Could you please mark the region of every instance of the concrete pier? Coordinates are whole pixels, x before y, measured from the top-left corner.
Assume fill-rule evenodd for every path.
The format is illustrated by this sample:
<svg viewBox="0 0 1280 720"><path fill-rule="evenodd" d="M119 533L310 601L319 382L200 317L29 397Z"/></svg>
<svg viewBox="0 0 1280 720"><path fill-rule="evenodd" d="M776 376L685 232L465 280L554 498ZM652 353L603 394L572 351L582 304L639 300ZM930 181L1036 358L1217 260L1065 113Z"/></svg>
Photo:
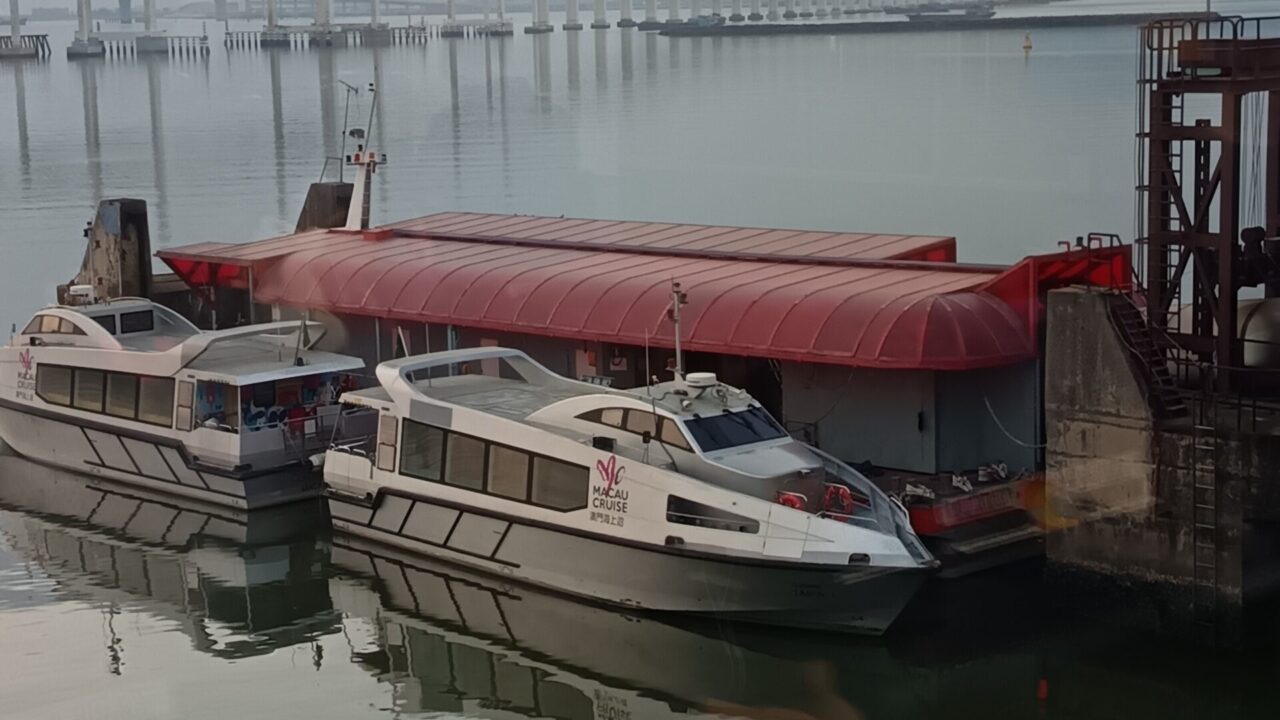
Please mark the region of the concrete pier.
<svg viewBox="0 0 1280 720"><path fill-rule="evenodd" d="M594 11L593 20L591 24L591 29L607 29L611 26L607 19L605 9L605 4L604 0L594 0Z"/></svg>
<svg viewBox="0 0 1280 720"><path fill-rule="evenodd" d="M798 14L795 9L795 0L786 0L785 5L785 10L781 16L785 19L794 19L798 17Z"/></svg>
<svg viewBox="0 0 1280 720"><path fill-rule="evenodd" d="M9 4L10 12L10 34L6 41L0 44L0 59L32 58L37 56L37 50L35 46L29 46L23 43L21 32L21 18L18 0L10 0Z"/></svg>
<svg viewBox="0 0 1280 720"><path fill-rule="evenodd" d="M669 24L678 24L683 22L680 16L680 7L679 0L668 0L667 5L668 17L666 22Z"/></svg>
<svg viewBox="0 0 1280 720"><path fill-rule="evenodd" d="M632 0L620 0L620 18L617 24L618 28L626 28L635 27L637 24L633 17L633 13Z"/></svg>
<svg viewBox="0 0 1280 720"><path fill-rule="evenodd" d="M812 0L801 0L801 8L799 13L799 17L804 18L810 18L814 16L814 13L812 7Z"/></svg>
<svg viewBox="0 0 1280 720"><path fill-rule="evenodd" d="M78 29L75 37L66 50L68 59L104 57L106 53L104 42L92 36L92 13L91 0L77 0L78 20Z"/></svg>
<svg viewBox="0 0 1280 720"><path fill-rule="evenodd" d="M740 22L746 19L742 12L742 0L732 0L732 10L728 19L732 22Z"/></svg>
<svg viewBox="0 0 1280 720"><path fill-rule="evenodd" d="M747 17L748 21L760 21L765 18L761 12L761 0L752 0L750 5L751 9Z"/></svg>
<svg viewBox="0 0 1280 720"><path fill-rule="evenodd" d="M779 0L768 0L768 5L767 20L777 20L781 17L778 11L779 5Z"/></svg>
<svg viewBox="0 0 1280 720"><path fill-rule="evenodd" d="M534 0L533 5L533 22L530 26L526 26L523 31L527 34L541 34L553 32L554 28L549 21L549 0Z"/></svg>
<svg viewBox="0 0 1280 720"><path fill-rule="evenodd" d="M1049 574L1067 603L1077 591L1089 609L1138 628L1221 645L1247 644L1249 635L1243 620L1247 603L1276 594L1280 582L1273 553L1280 516L1280 487L1274 472L1280 465L1280 436L1271 420L1259 421L1259 408L1235 408L1206 393L1188 417L1159 419L1150 404L1148 388L1132 357L1133 345L1118 329L1117 310L1132 301L1113 293L1068 289L1048 294L1045 358L1046 516L1057 528L1046 539Z"/></svg>
<svg viewBox="0 0 1280 720"><path fill-rule="evenodd" d="M583 25L579 19L579 13L578 0L566 0L565 5L566 20L562 27L567 31L575 31L583 29Z"/></svg>

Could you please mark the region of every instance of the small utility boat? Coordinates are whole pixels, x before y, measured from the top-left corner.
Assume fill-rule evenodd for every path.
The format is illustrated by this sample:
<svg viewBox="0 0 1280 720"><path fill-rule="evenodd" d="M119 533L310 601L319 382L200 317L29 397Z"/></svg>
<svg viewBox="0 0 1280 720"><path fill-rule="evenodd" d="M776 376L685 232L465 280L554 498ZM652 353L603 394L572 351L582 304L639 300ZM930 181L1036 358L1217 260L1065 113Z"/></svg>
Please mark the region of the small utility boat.
<svg viewBox="0 0 1280 720"><path fill-rule="evenodd" d="M364 368L361 359L310 349L323 333L319 323L275 322L218 331L202 331L171 310L144 299L120 299L74 307L54 306L41 310L0 352L0 437L20 455L55 466L232 507L251 509L318 495L321 483L315 463L333 438L341 392L354 386L352 372Z"/></svg>
<svg viewBox="0 0 1280 720"><path fill-rule="evenodd" d="M695 613L762 623L878 634L886 629L936 564L911 529L905 510L847 465L791 438L751 396L704 373L676 374L676 380L628 392L563 378L516 350L478 347L387 361L377 367L379 386L343 394L344 420L364 425L328 451L323 470L335 530L593 601L645 610Z"/></svg>

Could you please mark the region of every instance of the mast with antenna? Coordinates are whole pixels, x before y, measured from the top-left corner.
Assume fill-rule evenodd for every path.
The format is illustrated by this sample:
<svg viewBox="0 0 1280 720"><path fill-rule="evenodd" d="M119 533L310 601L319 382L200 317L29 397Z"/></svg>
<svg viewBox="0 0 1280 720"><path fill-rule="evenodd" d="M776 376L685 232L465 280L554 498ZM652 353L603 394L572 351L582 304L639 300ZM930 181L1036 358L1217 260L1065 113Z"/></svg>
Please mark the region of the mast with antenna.
<svg viewBox="0 0 1280 720"><path fill-rule="evenodd" d="M684 378L684 371L681 342L680 308L688 303L687 294L682 291L680 282L673 280L671 286L671 304L668 310L668 317L674 325L675 351L675 378L679 380Z"/></svg>
<svg viewBox="0 0 1280 720"><path fill-rule="evenodd" d="M371 177L379 165L388 162L385 153L379 154L368 146L376 104L374 97L376 90L371 82L368 87L370 98L369 124L367 129L352 128L344 133L344 150L347 135L356 140L356 150L349 155L344 153L343 164L354 166L356 174L353 191L346 223L343 229L357 231L367 229L369 224L371 185Z"/></svg>

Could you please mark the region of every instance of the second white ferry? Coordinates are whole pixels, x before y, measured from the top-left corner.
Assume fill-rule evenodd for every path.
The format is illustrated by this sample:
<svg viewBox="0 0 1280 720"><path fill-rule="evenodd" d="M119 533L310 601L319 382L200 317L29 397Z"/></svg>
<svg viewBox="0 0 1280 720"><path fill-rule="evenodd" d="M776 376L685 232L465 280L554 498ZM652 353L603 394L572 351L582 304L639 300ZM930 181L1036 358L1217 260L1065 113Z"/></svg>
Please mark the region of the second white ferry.
<svg viewBox="0 0 1280 720"><path fill-rule="evenodd" d="M277 322L205 333L166 307L141 299L121 299L74 307L54 306L41 310L0 351L0 437L19 454L50 465L236 508L251 509L318 495L321 481L312 461L330 444L340 408L336 397L354 385L352 372L365 367L360 359L310 349L323 333L318 323Z"/></svg>

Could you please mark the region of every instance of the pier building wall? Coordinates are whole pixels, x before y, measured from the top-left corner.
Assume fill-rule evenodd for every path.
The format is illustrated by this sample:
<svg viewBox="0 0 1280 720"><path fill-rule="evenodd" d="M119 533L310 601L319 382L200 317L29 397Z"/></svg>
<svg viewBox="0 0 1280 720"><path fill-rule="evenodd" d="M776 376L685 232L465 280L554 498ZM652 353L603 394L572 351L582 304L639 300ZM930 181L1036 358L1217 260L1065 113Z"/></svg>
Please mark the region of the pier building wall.
<svg viewBox="0 0 1280 720"><path fill-rule="evenodd" d="M1123 341L1110 321L1109 304L1118 299L1105 292L1067 288L1049 293L1047 316L1045 408L1046 418L1046 510L1053 529L1045 541L1050 573L1065 589L1086 591L1079 607L1121 618L1127 624L1166 633L1208 632L1212 641L1235 645L1247 640L1244 617L1248 604L1273 597L1278 586L1275 566L1280 550L1276 529L1280 514L1280 434L1264 425L1245 431L1220 415L1215 441L1189 419L1157 421L1149 408L1141 382L1131 368ZM1210 482L1216 489L1212 548L1197 570L1195 523L1206 518L1196 515L1197 472L1201 491ZM1208 441L1217 445L1211 478L1206 479L1203 459L1196 460ZM1196 588L1211 582L1211 602L1196 601Z"/></svg>

